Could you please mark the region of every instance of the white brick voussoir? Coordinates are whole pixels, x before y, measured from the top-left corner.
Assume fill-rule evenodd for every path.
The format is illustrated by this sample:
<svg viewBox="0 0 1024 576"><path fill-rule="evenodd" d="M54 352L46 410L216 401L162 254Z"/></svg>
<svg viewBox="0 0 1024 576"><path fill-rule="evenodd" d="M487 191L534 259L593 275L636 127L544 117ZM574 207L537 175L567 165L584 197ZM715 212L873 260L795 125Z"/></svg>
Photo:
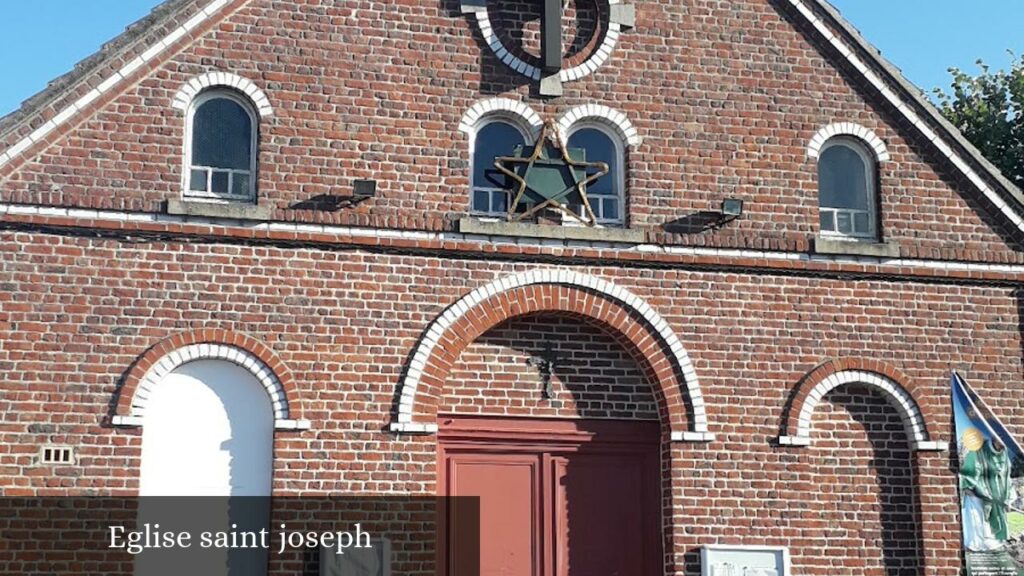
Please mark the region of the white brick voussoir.
<svg viewBox="0 0 1024 576"><path fill-rule="evenodd" d="M847 136L862 141L874 154L878 162L885 162L890 160L890 155L884 141L871 130L863 126L850 122L842 122L828 125L819 130L811 139L807 151L808 157L815 160L819 158L822 148L830 139L840 136Z"/></svg>
<svg viewBox="0 0 1024 576"><path fill-rule="evenodd" d="M807 395L797 418L797 432L795 436L783 436L778 439L781 446L809 446L811 442L811 428L813 415L818 406L828 393L845 384L856 383L870 386L882 392L891 405L899 411L908 439L915 450L942 450L945 442L930 441L924 424L925 420L916 402L903 386L881 374L859 370L847 370L832 374L818 383Z"/></svg>
<svg viewBox="0 0 1024 576"><path fill-rule="evenodd" d="M677 372L682 375L693 413L690 431L678 431L672 435L675 441L709 442L715 437L708 430L706 410L698 379L691 360L681 342L668 323L645 301L631 292L600 278L566 270L543 269L525 272L497 279L486 285L475 289L447 308L427 329L412 357L412 364L401 380L397 417L390 427L391 431L398 434L428 434L436 432L436 426L425 423L417 423L414 412L416 404L415 400L422 377L422 371L432 354L443 332L474 308L485 303L487 298L525 286L543 284L570 285L598 292L617 301L623 306L645 319L671 353L670 358ZM439 328L440 318L447 319L448 328Z"/></svg>
<svg viewBox="0 0 1024 576"><path fill-rule="evenodd" d="M229 72L216 71L207 73L192 79L183 85L174 96L173 107L185 111L198 94L206 88L222 87L236 91L250 100L260 116L265 118L273 115L273 109L267 96L255 83L248 79Z"/></svg>
<svg viewBox="0 0 1024 576"><path fill-rule="evenodd" d="M525 103L507 98L501 97L497 98L490 98L478 101L464 114L459 124L459 130L468 135L472 135L476 129L480 121L492 115L511 119L521 124L534 135L538 134L543 125L543 121L538 113Z"/></svg>
<svg viewBox="0 0 1024 576"><path fill-rule="evenodd" d="M309 422L305 420L289 420L290 413L287 396L280 379L264 362L246 350L229 345L214 343L202 343L189 345L169 352L155 362L141 378L133 396L129 415L115 417L113 422L115 426L141 426L154 387L173 371L190 362L201 360L217 360L230 362L250 372L261 384L270 398L275 420L275 428L282 430L304 430L310 427Z"/></svg>
<svg viewBox="0 0 1024 576"><path fill-rule="evenodd" d="M593 121L599 122L613 129L624 143L632 147L642 145L642 139L636 129L623 113L604 105L586 104L571 109L563 114L558 121L558 129L563 141L567 139L572 126L578 122Z"/></svg>

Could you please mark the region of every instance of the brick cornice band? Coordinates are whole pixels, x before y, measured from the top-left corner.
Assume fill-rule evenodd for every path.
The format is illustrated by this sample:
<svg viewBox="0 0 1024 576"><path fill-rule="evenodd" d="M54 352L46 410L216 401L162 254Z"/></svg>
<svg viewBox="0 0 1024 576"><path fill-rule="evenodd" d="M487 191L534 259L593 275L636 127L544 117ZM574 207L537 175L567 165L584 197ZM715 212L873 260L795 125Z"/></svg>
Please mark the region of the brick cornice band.
<svg viewBox="0 0 1024 576"><path fill-rule="evenodd" d="M112 421L114 426L135 427L143 425L151 390L167 375L186 363L202 360L221 360L233 363L253 374L267 392L273 408L276 430L303 430L311 428L311 422L298 418L299 408L288 400L289 392L294 395L294 382L289 370L269 347L244 334L222 330L198 330L172 336L149 348L131 367L119 392L116 411Z"/></svg>
<svg viewBox="0 0 1024 576"><path fill-rule="evenodd" d="M811 445L811 426L815 410L828 393L843 385L855 383L869 386L879 391L899 413L903 421L909 442L914 449L920 451L942 451L948 449L948 443L935 440L922 411L911 390L906 387L912 381L895 368L882 362L857 359L840 359L826 362L816 368L803 379L795 391L791 406L786 416L785 427L786 434L779 438L779 445L803 447Z"/></svg>
<svg viewBox="0 0 1024 576"><path fill-rule="evenodd" d="M392 432L429 434L437 431L437 424L432 419L449 371L465 347L490 328L510 318L541 312L562 313L601 325L631 352L655 387L662 419L675 441L711 441L715 437L709 431L705 404L694 366L682 344L669 325L649 304L631 292L600 278L564 270L538 270L498 279L469 293L449 307L430 325L413 354L400 388L397 418L391 425ZM683 395L689 400L689 417Z"/></svg>
<svg viewBox="0 0 1024 576"><path fill-rule="evenodd" d="M444 251L448 253L486 254L495 259L563 257L568 249L576 259L602 265L612 262L642 262L652 267L735 267L749 271L770 272L786 271L833 277L850 275L867 276L889 282L910 278L923 278L951 284L992 285L1019 284L1024 282L1024 264L984 251L939 249L919 257L902 256L898 258L883 256L807 253L807 247L774 250L643 243L620 243L604 245L587 240L533 238L502 235L483 236L462 233L378 228L279 221L240 225L238 220L222 217L186 217L161 213L30 205L0 202L0 217L12 227L56 230L60 233L86 228L97 234L112 237L132 237L142 235L167 235L177 238L198 237L217 242L235 242L239 240L285 246L303 245L372 247L376 249L397 250Z"/></svg>

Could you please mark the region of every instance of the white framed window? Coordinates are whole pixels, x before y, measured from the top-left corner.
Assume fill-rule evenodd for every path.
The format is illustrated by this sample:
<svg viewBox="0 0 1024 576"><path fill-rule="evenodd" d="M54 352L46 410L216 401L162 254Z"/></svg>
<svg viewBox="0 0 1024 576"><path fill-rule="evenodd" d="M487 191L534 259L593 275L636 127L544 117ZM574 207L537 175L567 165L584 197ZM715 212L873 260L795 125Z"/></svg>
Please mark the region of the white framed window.
<svg viewBox="0 0 1024 576"><path fill-rule="evenodd" d="M200 93L190 104L186 118L185 167L183 178L183 197L232 201L256 201L256 171L258 120L251 103L243 96L231 90L215 89Z"/></svg>
<svg viewBox="0 0 1024 576"><path fill-rule="evenodd" d="M872 239L877 237L877 168L874 155L858 139L842 136L833 138L823 145L818 158L819 220L821 234L858 239Z"/></svg>
<svg viewBox="0 0 1024 576"><path fill-rule="evenodd" d="M585 161L590 162L606 162L610 172L587 187L587 197L598 223L607 226L621 226L625 220L625 151L623 142L618 135L600 123L592 122L583 122L571 127L565 145L571 149L585 149ZM570 206L581 216L585 216L583 205Z"/></svg>
<svg viewBox="0 0 1024 576"><path fill-rule="evenodd" d="M507 214L510 202L508 190L511 186L507 177L495 168L494 163L496 158L504 156L512 156L516 146L526 146L528 142L527 131L517 123L501 115L492 115L481 120L473 133L471 167L472 213L488 217L502 217Z"/></svg>

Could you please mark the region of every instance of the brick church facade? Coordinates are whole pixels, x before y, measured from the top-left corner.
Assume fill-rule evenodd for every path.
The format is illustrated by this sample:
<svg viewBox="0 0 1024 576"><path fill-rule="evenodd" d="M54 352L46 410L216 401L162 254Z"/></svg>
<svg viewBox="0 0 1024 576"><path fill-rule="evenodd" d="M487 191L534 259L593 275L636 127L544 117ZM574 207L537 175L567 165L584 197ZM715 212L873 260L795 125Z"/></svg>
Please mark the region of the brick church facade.
<svg viewBox="0 0 1024 576"><path fill-rule="evenodd" d="M557 69L544 63L543 1L170 0L0 123L0 405L4 408L0 490L7 496L137 495L195 490L166 465L209 435L210 407L171 389L213 390L231 412L222 384L238 381L258 390L250 439L265 436L267 454L244 489L276 496L452 494L494 481L531 506L548 507L540 483L573 477L573 453L596 437L619 447L586 464L625 502L641 491L656 503L641 516L644 555L630 574L699 575L701 545L787 546L795 575L957 575L961 568L958 486L950 451L949 373L959 369L1016 433L1024 433L1021 381L1024 195L987 163L835 10L819 0L571 0L561 7L563 55ZM565 212L509 222L507 193L486 174L495 157L554 132L610 167L589 195L598 225L578 224ZM571 548L573 535L557 524L540 528L523 574L568 574L545 550ZM496 473L478 456L505 445L517 456ZM45 462L44 447L71 448L64 462ZM725 200L743 200L739 218L722 209Z"/></svg>

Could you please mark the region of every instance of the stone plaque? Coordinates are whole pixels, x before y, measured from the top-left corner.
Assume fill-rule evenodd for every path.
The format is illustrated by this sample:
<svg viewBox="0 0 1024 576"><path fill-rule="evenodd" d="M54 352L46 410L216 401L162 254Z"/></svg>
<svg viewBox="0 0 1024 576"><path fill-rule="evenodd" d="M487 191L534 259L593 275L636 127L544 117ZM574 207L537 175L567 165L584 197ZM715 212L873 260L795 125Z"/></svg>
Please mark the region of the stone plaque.
<svg viewBox="0 0 1024 576"><path fill-rule="evenodd" d="M705 545L702 549L701 554L702 576L791 576L789 548L781 547L750 546Z"/></svg>

